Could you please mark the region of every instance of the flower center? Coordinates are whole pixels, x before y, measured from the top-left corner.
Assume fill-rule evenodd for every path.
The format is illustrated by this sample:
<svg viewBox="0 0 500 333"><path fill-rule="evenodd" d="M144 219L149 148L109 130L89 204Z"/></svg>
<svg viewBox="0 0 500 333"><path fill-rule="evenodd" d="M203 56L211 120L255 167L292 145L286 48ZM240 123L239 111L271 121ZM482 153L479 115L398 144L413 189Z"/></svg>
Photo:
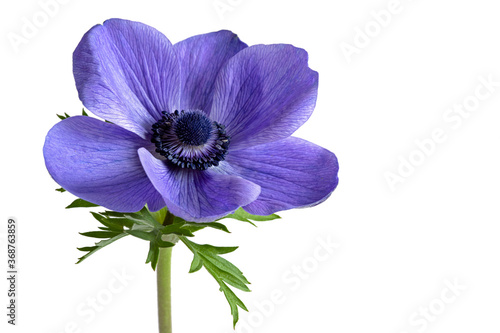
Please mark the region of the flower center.
<svg viewBox="0 0 500 333"><path fill-rule="evenodd" d="M230 137L226 134L224 126L210 120L206 114L198 110L190 110L178 112L177 110L172 113L162 112L163 116L157 123L153 124L152 129L153 135L151 141L156 145L156 152L165 157L169 162L182 168L186 168L204 170L212 166L216 166L224 159L228 149Z"/></svg>
<svg viewBox="0 0 500 333"><path fill-rule="evenodd" d="M206 143L210 137L212 130L212 124L210 120L204 114L196 112L190 112L188 113L181 113L177 120L175 124L175 133L181 142L187 145L198 146Z"/></svg>

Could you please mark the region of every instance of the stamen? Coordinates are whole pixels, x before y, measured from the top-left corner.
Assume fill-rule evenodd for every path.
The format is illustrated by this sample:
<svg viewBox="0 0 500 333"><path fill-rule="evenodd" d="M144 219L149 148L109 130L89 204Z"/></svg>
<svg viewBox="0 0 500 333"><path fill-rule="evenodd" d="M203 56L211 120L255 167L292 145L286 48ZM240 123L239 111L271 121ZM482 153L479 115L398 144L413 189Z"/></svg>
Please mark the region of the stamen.
<svg viewBox="0 0 500 333"><path fill-rule="evenodd" d="M162 112L163 116L157 123L153 124L152 129L153 135L151 141L156 145L156 152L165 157L169 162L182 168L186 168L204 170L212 166L217 166L219 162L224 160L229 146L230 138L226 133L223 125L211 120L202 111L194 110L183 111L179 112L177 110L172 113Z"/></svg>

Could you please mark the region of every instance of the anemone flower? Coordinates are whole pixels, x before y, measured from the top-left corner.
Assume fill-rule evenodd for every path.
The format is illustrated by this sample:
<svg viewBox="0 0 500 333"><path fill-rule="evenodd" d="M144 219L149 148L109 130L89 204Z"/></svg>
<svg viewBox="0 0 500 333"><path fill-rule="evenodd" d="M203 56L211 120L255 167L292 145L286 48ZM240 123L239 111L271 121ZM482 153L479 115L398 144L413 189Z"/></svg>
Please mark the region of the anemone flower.
<svg viewBox="0 0 500 333"><path fill-rule="evenodd" d="M338 163L334 153L307 141L291 136L310 116L315 106L318 86L318 73L309 68L307 52L291 45L281 44L248 46L230 31L221 31L195 36L173 45L162 33L142 23L118 19L112 19L90 29L84 36L73 54L73 70L79 97L86 109L106 121L84 116L71 117L57 123L48 133L44 147L46 167L55 181L68 191L83 199L115 211L124 212L137 212L146 204L152 212L166 206L171 213L188 221L203 222L213 221L233 212L240 207L251 214L268 215L278 211L315 205L325 200L337 186Z"/></svg>

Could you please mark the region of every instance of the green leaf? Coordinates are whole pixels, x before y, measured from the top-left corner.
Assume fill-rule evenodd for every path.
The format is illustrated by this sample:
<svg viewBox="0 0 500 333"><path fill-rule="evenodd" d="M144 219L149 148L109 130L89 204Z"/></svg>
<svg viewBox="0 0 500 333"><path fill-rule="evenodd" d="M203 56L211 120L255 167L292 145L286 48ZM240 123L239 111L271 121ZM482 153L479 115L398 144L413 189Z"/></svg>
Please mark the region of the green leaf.
<svg viewBox="0 0 500 333"><path fill-rule="evenodd" d="M235 219L241 221L250 223L255 226L256 226L252 221L262 222L265 221L269 221L277 219L278 219L282 218L276 214L272 214L267 216L255 215L253 215L247 212L241 208L239 208L235 213L227 215L221 219L230 218Z"/></svg>
<svg viewBox="0 0 500 333"><path fill-rule="evenodd" d="M238 306L245 311L249 311L243 303L234 293L227 284L246 292L251 291L247 286L249 282L238 268L228 261L219 255L226 254L235 251L238 247L217 247L205 244L203 245L197 244L182 236L179 238L192 252L194 256L190 268L190 273L196 272L203 266L215 279L219 285L221 290L224 294L229 304L233 318L233 329L239 318Z"/></svg>
<svg viewBox="0 0 500 333"><path fill-rule="evenodd" d="M113 211L91 212L92 216L100 223L99 230L82 233L84 236L108 240L130 235L150 243L146 263L151 263L152 269L156 269L159 251L160 248L173 247L180 237L193 237L195 231L208 227L226 232L230 232L225 225L217 222L201 223L187 222L180 218L170 215L168 219L168 210L164 208L156 212L150 212L146 206L138 212L132 213L122 213ZM205 265L208 270L221 277L222 282L246 291L248 281L237 278L241 273L238 269L218 255L234 251L237 247L212 247L208 245L201 246L193 243L193 248L200 247L194 259ZM81 199L77 199L66 208L98 206ZM93 253L100 248L96 246L80 248L84 251ZM161 223L167 218L169 223L165 225ZM104 241L100 244L106 245Z"/></svg>
<svg viewBox="0 0 500 333"><path fill-rule="evenodd" d="M160 223L154 218L146 207L145 207L140 211L136 213L123 213L124 217L125 217L132 220L137 223L154 228L158 228L162 227L162 224Z"/></svg>
<svg viewBox="0 0 500 333"><path fill-rule="evenodd" d="M83 208L94 207L99 207L99 205L97 205L79 198L75 200L72 203L66 207L66 209L73 208L80 208L85 207Z"/></svg>
<svg viewBox="0 0 500 333"><path fill-rule="evenodd" d="M77 248L78 250L86 252L89 251L91 251L97 248L96 246L92 246L90 247L85 247Z"/></svg>
<svg viewBox="0 0 500 333"><path fill-rule="evenodd" d="M61 188L56 189L56 191L61 192L62 193L67 191L65 189L61 187Z"/></svg>
<svg viewBox="0 0 500 333"><path fill-rule="evenodd" d="M179 222L170 225L164 226L160 231L164 234L173 234L181 236L193 237L194 235L189 228L186 228L186 222Z"/></svg>
<svg viewBox="0 0 500 333"><path fill-rule="evenodd" d="M116 236L121 233L120 232L112 231L89 231L91 232L86 232L80 233L81 235L89 237L98 238L103 238L103 239L107 238L111 238Z"/></svg>
<svg viewBox="0 0 500 333"><path fill-rule="evenodd" d="M62 120L66 119L70 117L67 113L63 113L65 114L63 115L56 114L58 118Z"/></svg>
<svg viewBox="0 0 500 333"><path fill-rule="evenodd" d="M66 113L63 114L65 115L62 115L56 114L58 118L62 120L66 119L70 117L71 116ZM82 109L82 116L88 116L88 115L85 110L86 109Z"/></svg>
<svg viewBox="0 0 500 333"><path fill-rule="evenodd" d="M130 220L118 218L110 218L103 214L105 213L99 213L91 212L94 218L102 224L107 228L113 231L117 231L121 232L125 229L123 227L132 228L133 224Z"/></svg>
<svg viewBox="0 0 500 333"><path fill-rule="evenodd" d="M125 213L123 213L112 211L107 211L99 213L108 217L114 217L118 218L126 216L125 215Z"/></svg>
<svg viewBox="0 0 500 333"><path fill-rule="evenodd" d="M119 226L123 229L123 227L126 227L130 229L134 227L136 225L135 221L132 220L126 217L124 213L120 213L112 211L104 211L106 212L97 213L93 213L94 216L97 220L106 225L106 222L109 223Z"/></svg>
<svg viewBox="0 0 500 333"><path fill-rule="evenodd" d="M152 269L154 270L156 269L159 256L159 247L157 246L152 242L150 242L150 247L146 261L146 265L147 263L151 263Z"/></svg>
<svg viewBox="0 0 500 333"><path fill-rule="evenodd" d="M106 211L99 213L91 212L92 216L102 225L97 228L101 230L81 233L84 236L105 239L94 246L80 248L80 250L88 252L79 262L104 246L118 239L127 235L131 235L140 239L150 242L150 248L147 258L147 263L151 262L152 268L155 269L157 264L159 248L164 247L170 247L176 244L162 239L163 234L171 234L189 236L194 236L188 229L183 229L184 222L174 225L164 226L156 220L158 213L153 216L145 206L141 211L134 213L121 213L113 211ZM80 207L85 207L93 205L81 199L77 199L67 208ZM176 240L175 236L171 236L169 240Z"/></svg>
<svg viewBox="0 0 500 333"><path fill-rule="evenodd" d="M158 230L156 229L151 232L151 234L155 234L154 239L150 241L150 246L148 254L146 261L146 263L151 263L152 270L156 270L157 265L159 256L159 249L161 248L168 247L172 247L176 244L170 242L164 241L162 238L162 233Z"/></svg>
<svg viewBox="0 0 500 333"><path fill-rule="evenodd" d="M234 329L239 319L239 315L238 308L239 307L248 312L248 310L244 304L234 293L227 285L221 283L220 288L220 289L224 294L230 306L231 312L233 316L233 329Z"/></svg>
<svg viewBox="0 0 500 333"><path fill-rule="evenodd" d="M121 233L108 239L100 241L96 243L95 242L95 246L78 248L78 250L83 251L88 253L78 259L77 264L80 263L94 253L106 246L109 245L119 239L128 235L128 234L124 233Z"/></svg>
<svg viewBox="0 0 500 333"><path fill-rule="evenodd" d="M229 233L231 233L230 232L224 224L216 222L202 223L186 222L184 228L188 229L192 232L194 232L206 228L204 227L208 227L223 231Z"/></svg>
<svg viewBox="0 0 500 333"><path fill-rule="evenodd" d="M217 272L218 277L234 287L239 289L243 291L249 292L250 290L247 286L249 283L240 271L232 264L226 260L220 257L215 257L219 260L214 260L214 258L203 254L199 254L202 262L206 269L210 272ZM238 275L233 275L228 269L239 271Z"/></svg>
<svg viewBox="0 0 500 333"><path fill-rule="evenodd" d="M155 236L153 233L139 230L127 230L126 233L127 233L141 239L148 241L154 241L156 237Z"/></svg>
<svg viewBox="0 0 500 333"><path fill-rule="evenodd" d="M198 271L199 270L203 267L203 263L200 256L198 255L194 255L193 260L190 267L189 272L189 273L193 273Z"/></svg>
<svg viewBox="0 0 500 333"><path fill-rule="evenodd" d="M166 209L158 212L152 213L145 206L141 211L134 213L120 213L109 211L100 214L101 216L107 218L107 222L115 223L120 222L123 224L127 221L132 224L126 226L130 229L124 231L124 232L140 239L145 240L150 242L150 246L146 261L146 263L151 263L152 270L156 269L159 253L159 248L164 247L170 247L175 245L175 243L165 241L162 239L162 235L167 234L171 234L189 236L195 236L188 230L182 228L184 222L172 225L163 226L159 221L166 216Z"/></svg>

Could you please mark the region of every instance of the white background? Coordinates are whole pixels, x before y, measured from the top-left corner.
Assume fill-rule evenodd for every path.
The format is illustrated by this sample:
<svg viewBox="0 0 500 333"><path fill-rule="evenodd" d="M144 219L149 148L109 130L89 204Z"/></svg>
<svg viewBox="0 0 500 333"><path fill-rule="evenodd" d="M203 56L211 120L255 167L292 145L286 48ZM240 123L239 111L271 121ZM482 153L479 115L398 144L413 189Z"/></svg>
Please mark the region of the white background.
<svg viewBox="0 0 500 333"><path fill-rule="evenodd" d="M6 325L7 284L4 277L0 283L2 332L68 333L73 332L157 332L155 274L145 262L148 244L132 237L125 238L76 266L77 246L90 246L92 241L77 233L96 229L97 224L86 210L63 210L74 196L53 191L58 187L46 171L41 151L46 133L58 120L55 113L79 114L81 107L72 76L72 52L86 30L112 16L145 22L161 31L174 43L192 35L230 28L247 44L289 43L308 50L311 68L320 73L319 96L314 115L296 134L329 149L337 154L341 166L339 186L327 202L311 209L282 212L282 220L259 224L258 228L234 221L227 223L233 234L201 231L194 241L241 248L226 257L240 268L251 282L252 293L237 292L251 312L242 312L238 332L379 332L383 333L444 332L500 332L500 305L499 234L498 189L500 185L499 132L500 85L482 85L480 77L500 83L500 25L498 4L492 0L456 1L404 0L391 4L391 0L363 1L266 1L262 0L132 1L62 0L48 17L39 1L3 1L0 8L1 36L1 209L1 268L6 271L6 218L16 217L19 228L19 269L18 326ZM191 253L181 244L174 248L173 271L174 332L232 332L230 309L214 280L204 271L188 275ZM35 20L40 26L34 36L23 36L23 26ZM448 109L465 104L473 111L462 117ZM330 240L340 245L329 253L317 246ZM371 12L382 13L389 8L393 11L390 18L382 15L383 27ZM270 305L273 294L282 292L281 303ZM429 143L435 130L441 133L441 142ZM348 44L358 52L347 56L342 50ZM123 283L113 277L124 272L130 279ZM10 41L15 36L26 39L17 47ZM95 297L100 311L94 310L87 303ZM426 156L415 142L427 142ZM400 177L392 188L385 177ZM368 38L359 32L370 28ZM416 166L401 165L411 159ZM226 6L224 11L215 9L215 5Z"/></svg>

